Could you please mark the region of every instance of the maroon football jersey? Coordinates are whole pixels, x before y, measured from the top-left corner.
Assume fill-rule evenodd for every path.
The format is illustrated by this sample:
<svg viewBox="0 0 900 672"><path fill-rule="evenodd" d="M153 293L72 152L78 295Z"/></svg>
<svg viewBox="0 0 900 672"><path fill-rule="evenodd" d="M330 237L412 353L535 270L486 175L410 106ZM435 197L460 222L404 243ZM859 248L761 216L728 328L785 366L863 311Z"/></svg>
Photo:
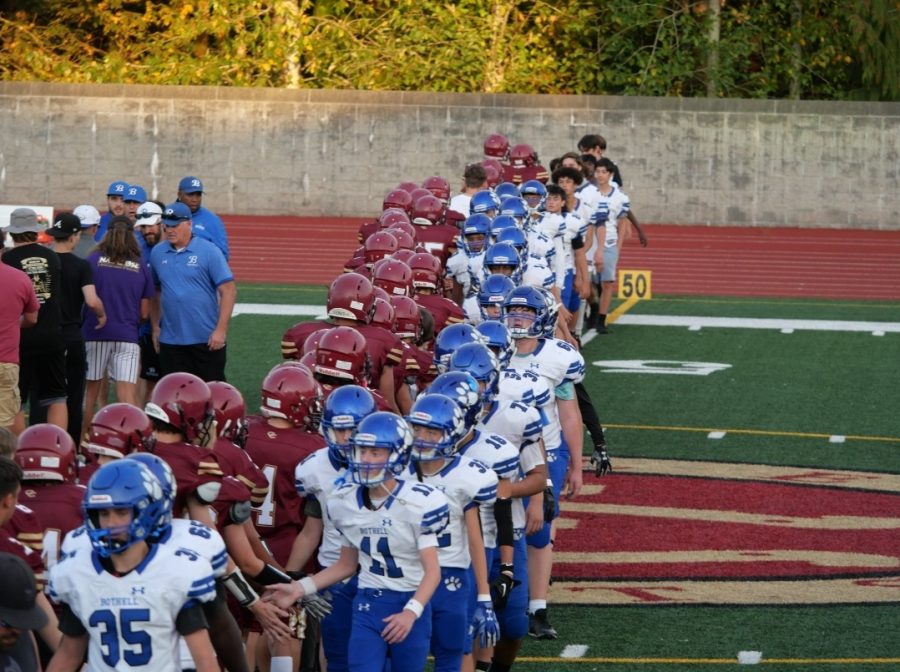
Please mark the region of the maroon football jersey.
<svg viewBox="0 0 900 672"><path fill-rule="evenodd" d="M539 164L538 165L517 167L509 165L504 167L503 176L504 181L511 182L516 185L532 180L537 180L545 184L549 181L549 173L546 168Z"/></svg>
<svg viewBox="0 0 900 672"><path fill-rule="evenodd" d="M447 260L456 249L456 242L461 230L456 226L448 224L437 224L439 225L426 226L414 225L417 244L423 247L427 251L440 259L442 266L446 267Z"/></svg>
<svg viewBox="0 0 900 672"><path fill-rule="evenodd" d="M429 350L415 346L410 346L413 355L417 360L419 371L415 381L417 390L420 392L429 386L439 373L433 361L433 352Z"/></svg>
<svg viewBox="0 0 900 672"><path fill-rule="evenodd" d="M420 366L419 361L415 355L413 346L405 342L401 341L402 360L400 365L395 367L394 383L396 391L404 383L409 384L414 381L420 374Z"/></svg>
<svg viewBox="0 0 900 672"><path fill-rule="evenodd" d="M249 432L246 447L249 457L261 468L269 483L268 495L262 505L254 507L252 518L261 538L265 541L276 560L283 565L287 561L294 539L302 528L305 519L302 510L302 500L297 492L294 481L294 472L298 463L317 450L326 445L323 437L316 433L293 427L284 429L272 427L263 416L249 416Z"/></svg>
<svg viewBox="0 0 900 672"><path fill-rule="evenodd" d="M40 553L36 552L19 542L4 529L0 529L0 552L9 553L24 559L31 569L35 576L38 591L43 591L45 586L45 567L42 559Z"/></svg>
<svg viewBox="0 0 900 672"><path fill-rule="evenodd" d="M214 447L214 452L222 470L225 475L234 477L248 488L251 494L251 501L254 506L260 506L268 494L269 483L262 471L253 462L245 451L227 439L219 438Z"/></svg>
<svg viewBox="0 0 900 672"><path fill-rule="evenodd" d="M10 520L3 528L7 531L19 542L41 555L43 549L43 533L44 527L39 517L32 509L20 502L16 507Z"/></svg>
<svg viewBox="0 0 900 672"><path fill-rule="evenodd" d="M251 497L250 489L242 482L231 476L224 476L220 482L220 488L216 498L211 507L215 513L214 518L218 532L223 535L225 527L234 524L242 524L242 521L235 520L232 514L233 507L240 508L249 506Z"/></svg>
<svg viewBox="0 0 900 672"><path fill-rule="evenodd" d="M175 477L177 488L172 514L176 517L183 517L188 496L194 494L200 486L206 483L220 481L224 474L212 450L183 442L171 443L157 442L152 452L169 464Z"/></svg>
<svg viewBox="0 0 900 672"><path fill-rule="evenodd" d="M319 330L332 328L336 325L320 320L315 321L301 322L294 325L287 330L282 337L281 346L282 355L284 359L294 359L299 360L303 355L302 349L306 339L309 335Z"/></svg>
<svg viewBox="0 0 900 672"><path fill-rule="evenodd" d="M395 334L383 328L373 325L356 323L355 327L366 339L367 350L369 354L371 368L370 373L370 387L377 389L384 366L399 366L402 360L402 349L400 341Z"/></svg>
<svg viewBox="0 0 900 672"><path fill-rule="evenodd" d="M68 532L82 525L85 521L80 510L86 488L80 485L48 481L25 481L22 486L18 500L35 513L43 525L43 558L47 569L51 568L58 561L60 548L63 540Z"/></svg>
<svg viewBox="0 0 900 672"><path fill-rule="evenodd" d="M442 296L431 294L417 294L413 297L417 304L430 312L434 321L434 330L435 336L447 325L465 321L465 315L462 309L454 302Z"/></svg>
<svg viewBox="0 0 900 672"><path fill-rule="evenodd" d="M358 230L357 237L358 241L362 246L369 237L381 229L381 224L377 219L372 221L368 221L361 224ZM355 254L359 253L358 249Z"/></svg>

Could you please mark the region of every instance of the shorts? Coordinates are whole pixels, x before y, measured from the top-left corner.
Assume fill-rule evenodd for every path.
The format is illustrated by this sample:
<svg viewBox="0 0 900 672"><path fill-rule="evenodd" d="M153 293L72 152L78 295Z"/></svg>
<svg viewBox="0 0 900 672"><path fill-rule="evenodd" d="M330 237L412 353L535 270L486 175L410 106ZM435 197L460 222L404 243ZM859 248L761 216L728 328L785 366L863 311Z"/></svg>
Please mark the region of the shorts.
<svg viewBox="0 0 900 672"><path fill-rule="evenodd" d="M157 381L162 377L159 359L159 355L153 345L152 334L142 334L139 338L141 368L140 373L140 378L144 380L153 381Z"/></svg>
<svg viewBox="0 0 900 672"><path fill-rule="evenodd" d="M90 381L100 380L107 376L111 376L115 381L136 384L139 371L140 349L137 343L110 341L86 341L86 348L88 365L86 379Z"/></svg>
<svg viewBox="0 0 900 672"><path fill-rule="evenodd" d="M619 246L616 244L608 247L604 247L603 256L603 268L601 272L601 282L616 282L616 277L617 263L619 255Z"/></svg>
<svg viewBox="0 0 900 672"><path fill-rule="evenodd" d="M19 370L19 390L22 401L29 400L32 387L37 386L37 400L41 406L48 406L52 404L64 402L67 397L65 347L61 341L58 349L53 351L29 353L21 352Z"/></svg>
<svg viewBox="0 0 900 672"><path fill-rule="evenodd" d="M0 362L0 427L9 427L13 425L15 418L21 407L21 398L18 385L19 379L19 364Z"/></svg>

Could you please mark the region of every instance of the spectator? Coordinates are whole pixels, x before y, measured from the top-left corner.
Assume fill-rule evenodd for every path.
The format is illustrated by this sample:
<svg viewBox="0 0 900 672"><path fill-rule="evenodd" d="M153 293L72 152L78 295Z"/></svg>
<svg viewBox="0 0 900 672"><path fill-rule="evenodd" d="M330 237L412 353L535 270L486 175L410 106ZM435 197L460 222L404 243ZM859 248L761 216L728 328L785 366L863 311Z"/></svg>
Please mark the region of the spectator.
<svg viewBox="0 0 900 672"><path fill-rule="evenodd" d="M29 276L23 272L5 264L0 264L0 284L4 289L0 297L0 428L9 428L18 435L24 428L24 420L21 410L21 399L18 385L19 377L19 356L20 328L32 327L37 323L38 313L40 307Z"/></svg>
<svg viewBox="0 0 900 672"><path fill-rule="evenodd" d="M136 218L136 213L139 206L147 201L146 192L142 186L133 184L128 187L124 198L125 208L125 213L133 222Z"/></svg>
<svg viewBox="0 0 900 672"><path fill-rule="evenodd" d="M36 602L38 593L34 574L24 560L9 553L0 553L0 670L21 670L25 672L39 669L37 647L32 631L39 630L48 624L47 616Z"/></svg>
<svg viewBox="0 0 900 672"><path fill-rule="evenodd" d="M155 246L151 254L151 272L158 292L152 303L153 338L158 347L163 375L178 371L193 373L206 381L225 380L226 346L227 331L237 292L232 273L221 251L212 242L193 235L191 213L187 204L176 202L165 206L162 217L166 242Z"/></svg>
<svg viewBox="0 0 900 672"><path fill-rule="evenodd" d="M598 161L604 157L604 153L607 148L607 142L603 136L596 134L589 134L584 136L579 140L577 146L580 153L592 155ZM621 174L617 165L612 162L612 180L616 186L623 187L623 180Z"/></svg>
<svg viewBox="0 0 900 672"><path fill-rule="evenodd" d="M107 199L108 211L101 216L98 228L94 236L94 240L99 242L105 234L109 221L116 216L121 216L126 214L126 207L124 199L129 187L129 183L119 180L111 183L107 190Z"/></svg>
<svg viewBox="0 0 900 672"><path fill-rule="evenodd" d="M106 318L103 323L87 314L83 328L87 351L87 388L84 423L85 431L92 419L102 380L109 374L115 380L117 401L137 405L136 389L140 363L139 359L138 330L141 321L149 316L150 302L155 293L149 269L142 263L140 250L129 218L119 217L111 220L107 233L87 260L95 279L97 291L107 310Z"/></svg>
<svg viewBox="0 0 900 672"><path fill-rule="evenodd" d="M136 214L135 235L140 248L142 261L146 267L150 269L150 254L153 248L160 240L161 218L164 205L157 201L147 201L139 207ZM149 319L142 322L139 331L139 338L141 369L140 374L141 383L138 395L141 407L149 397L156 383L161 377L161 372L158 353L154 347L152 336L152 326Z"/></svg>
<svg viewBox="0 0 900 672"><path fill-rule="evenodd" d="M206 239L215 244L221 250L227 262L230 256L226 230L222 221L215 213L202 206L203 184L198 177L188 176L181 179L178 186L177 201L183 203L189 207L195 236Z"/></svg>
<svg viewBox="0 0 900 672"><path fill-rule="evenodd" d="M59 257L61 268L61 282L60 305L62 320L61 324L62 336L65 348L65 368L67 391L68 433L77 444L80 439L87 363L82 327L84 306L88 307L96 317L97 328L101 328L106 320L105 310L95 288L91 264L73 253L82 235L81 221L76 215L65 213L57 217L48 232L54 239L53 249Z"/></svg>
<svg viewBox="0 0 900 672"><path fill-rule="evenodd" d="M77 256L81 258L86 258L95 245L95 238L100 220L100 213L96 208L90 205L79 205L73 210L73 214L77 216L81 222L82 232L80 239L73 252Z"/></svg>
<svg viewBox="0 0 900 672"><path fill-rule="evenodd" d="M3 262L26 273L31 279L35 295L41 305L37 323L33 328L22 333L20 344L19 390L23 402L28 399L33 384L36 388L36 403L31 403L32 412L39 406L47 408L47 421L62 428L67 429L66 383L65 378L65 352L61 329L61 313L59 300L61 283L61 268L58 254L36 242L41 228L34 210L19 207L10 215L10 226L6 229L13 239L14 247L3 255ZM36 425L38 414L33 412L32 423Z"/></svg>

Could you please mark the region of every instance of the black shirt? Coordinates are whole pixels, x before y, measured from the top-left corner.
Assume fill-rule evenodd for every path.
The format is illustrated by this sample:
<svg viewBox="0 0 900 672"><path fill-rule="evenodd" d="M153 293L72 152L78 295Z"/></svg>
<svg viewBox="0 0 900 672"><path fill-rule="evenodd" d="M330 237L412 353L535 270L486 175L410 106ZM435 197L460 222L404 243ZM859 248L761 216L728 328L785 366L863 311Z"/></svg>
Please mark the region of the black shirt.
<svg viewBox="0 0 900 672"><path fill-rule="evenodd" d="M2 257L3 262L26 273L31 279L40 307L37 324L31 328L22 330L21 335L20 352L31 353L52 352L62 347L61 326L61 313L59 299L61 288L61 267L59 256L53 251L37 243L32 243L7 250Z"/></svg>
<svg viewBox="0 0 900 672"><path fill-rule="evenodd" d="M81 328L83 320L84 298L83 287L87 285L93 285L93 272L89 263L73 253L60 253L59 256L62 274L60 300L62 338L67 342L82 340Z"/></svg>

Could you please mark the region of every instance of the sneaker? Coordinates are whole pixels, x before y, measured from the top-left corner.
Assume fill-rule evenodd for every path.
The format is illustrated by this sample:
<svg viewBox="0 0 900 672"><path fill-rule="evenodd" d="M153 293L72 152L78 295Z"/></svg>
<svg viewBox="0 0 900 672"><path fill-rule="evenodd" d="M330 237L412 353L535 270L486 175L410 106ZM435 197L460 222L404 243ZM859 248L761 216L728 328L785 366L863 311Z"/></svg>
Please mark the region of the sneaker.
<svg viewBox="0 0 900 672"><path fill-rule="evenodd" d="M547 615L547 609L539 609L533 614L529 614L529 635L537 639L554 640L558 637L557 632L549 623Z"/></svg>
<svg viewBox="0 0 900 672"><path fill-rule="evenodd" d="M596 328L596 333L599 334L607 334L611 333L610 331L605 324L599 324L599 322Z"/></svg>

